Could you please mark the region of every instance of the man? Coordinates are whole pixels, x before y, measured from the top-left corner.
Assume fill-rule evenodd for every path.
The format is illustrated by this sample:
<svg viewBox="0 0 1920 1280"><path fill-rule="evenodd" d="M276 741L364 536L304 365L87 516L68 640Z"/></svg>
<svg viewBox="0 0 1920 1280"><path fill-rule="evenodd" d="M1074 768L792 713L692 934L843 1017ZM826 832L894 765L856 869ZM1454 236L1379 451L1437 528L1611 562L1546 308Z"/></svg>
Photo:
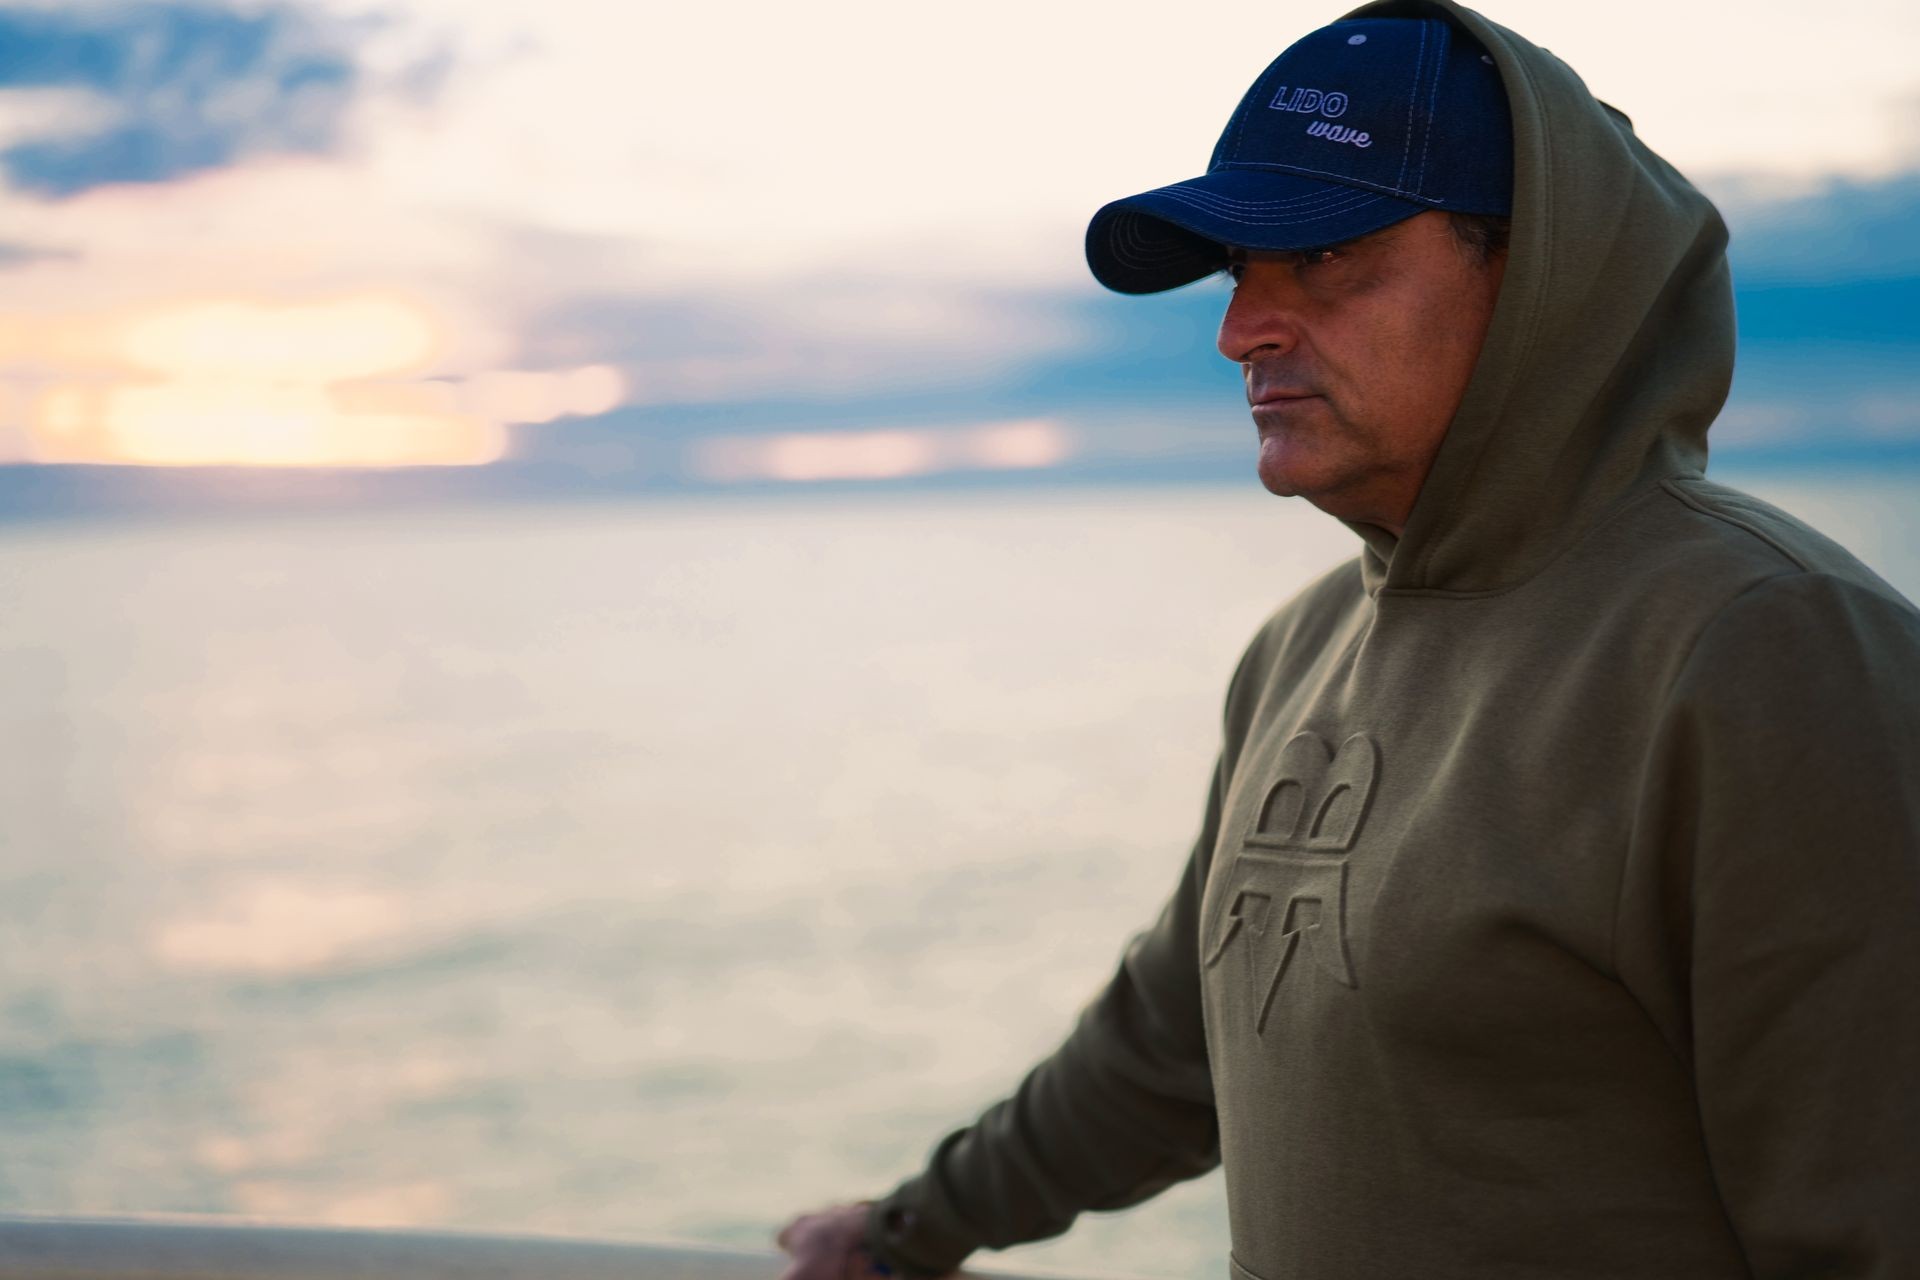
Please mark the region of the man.
<svg viewBox="0 0 1920 1280"><path fill-rule="evenodd" d="M1199 837L1172 897L1058 1051L884 1200L800 1217L782 1233L795 1279L950 1271L971 1251L1056 1235L1082 1210L1121 1208L1223 1163L1237 1280L1483 1277L1920 1277L1920 613L1816 530L1704 475L1707 431L1731 379L1733 319L1723 225L1713 208L1550 54L1448 0L1387 0L1304 38L1263 73L1234 113L1204 176L1107 206L1088 230L1089 263L1110 288L1149 293L1228 268L1239 282L1221 328L1221 352L1243 366L1268 489L1304 496L1358 533L1364 550L1279 610L1254 639L1227 691L1224 740Z"/></svg>

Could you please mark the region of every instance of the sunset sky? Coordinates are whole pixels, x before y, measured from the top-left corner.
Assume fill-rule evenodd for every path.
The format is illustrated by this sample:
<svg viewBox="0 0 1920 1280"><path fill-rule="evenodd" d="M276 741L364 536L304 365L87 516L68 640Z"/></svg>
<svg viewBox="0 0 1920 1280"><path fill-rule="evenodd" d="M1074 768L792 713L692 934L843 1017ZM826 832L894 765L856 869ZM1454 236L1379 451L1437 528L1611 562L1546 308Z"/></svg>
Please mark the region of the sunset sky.
<svg viewBox="0 0 1920 1280"><path fill-rule="evenodd" d="M1087 278L1079 247L1087 216L1105 200L1196 173L1241 90L1291 38L1344 10L1221 3L1199 24L1146 4L609 5L602 0L123 4L0 4L0 461L383 466L547 458L592 470L661 464L714 481L883 477L949 469L1047 469L1090 449L1142 455L1217 447L1244 427L1207 332L1223 297L1210 283L1146 302L1110 299ZM1717 6L1626 0L1601 10L1544 0L1489 0L1483 11L1556 51L1728 209L1742 294L1743 378L1718 438L1759 448L1819 430L1834 447L1920 441L1914 369L1920 344L1920 7L1907 0Z"/></svg>

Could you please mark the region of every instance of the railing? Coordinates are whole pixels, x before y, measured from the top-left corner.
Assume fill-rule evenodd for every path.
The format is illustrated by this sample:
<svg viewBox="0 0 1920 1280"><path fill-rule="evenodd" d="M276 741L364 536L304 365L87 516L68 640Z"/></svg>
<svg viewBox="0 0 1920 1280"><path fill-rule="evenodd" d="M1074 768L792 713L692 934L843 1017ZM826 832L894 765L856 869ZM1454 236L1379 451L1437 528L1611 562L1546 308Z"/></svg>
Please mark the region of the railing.
<svg viewBox="0 0 1920 1280"><path fill-rule="evenodd" d="M207 1217L84 1217L22 1215L0 1217L0 1280L775 1280L785 1263L777 1254L539 1236L291 1226Z"/></svg>

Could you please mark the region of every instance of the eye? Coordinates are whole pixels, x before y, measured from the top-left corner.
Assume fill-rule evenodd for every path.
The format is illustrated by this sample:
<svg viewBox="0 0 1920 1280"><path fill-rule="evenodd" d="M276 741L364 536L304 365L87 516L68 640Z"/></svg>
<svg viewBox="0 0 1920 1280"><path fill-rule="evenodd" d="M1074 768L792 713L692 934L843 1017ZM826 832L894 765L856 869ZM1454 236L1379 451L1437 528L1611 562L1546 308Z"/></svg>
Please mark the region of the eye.
<svg viewBox="0 0 1920 1280"><path fill-rule="evenodd" d="M1350 255L1344 246L1321 246L1289 251L1275 251L1270 256L1277 261L1285 263L1299 269L1307 269L1326 266L1345 261ZM1246 269L1245 258L1235 257L1229 259L1220 272L1236 287L1243 279Z"/></svg>

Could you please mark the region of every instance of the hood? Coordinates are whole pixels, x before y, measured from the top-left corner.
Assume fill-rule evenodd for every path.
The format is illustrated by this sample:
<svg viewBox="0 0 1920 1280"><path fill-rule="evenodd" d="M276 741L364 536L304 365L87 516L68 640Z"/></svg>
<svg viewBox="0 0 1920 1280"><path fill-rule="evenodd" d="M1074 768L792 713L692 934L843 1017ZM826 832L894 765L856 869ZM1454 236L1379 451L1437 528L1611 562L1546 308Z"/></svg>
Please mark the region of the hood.
<svg viewBox="0 0 1920 1280"><path fill-rule="evenodd" d="M1551 53L1451 0L1382 0L1353 11L1348 17L1441 17L1472 33L1494 58L1511 103L1515 154L1512 239L1502 288L1477 367L1400 538L1377 526L1344 521L1367 542L1361 566L1367 592L1477 594L1506 590L1534 576L1644 479L1705 471L1708 427L1724 402L1734 367L1734 316L1724 223L1711 202L1634 136L1629 118L1595 99L1578 76Z"/></svg>

